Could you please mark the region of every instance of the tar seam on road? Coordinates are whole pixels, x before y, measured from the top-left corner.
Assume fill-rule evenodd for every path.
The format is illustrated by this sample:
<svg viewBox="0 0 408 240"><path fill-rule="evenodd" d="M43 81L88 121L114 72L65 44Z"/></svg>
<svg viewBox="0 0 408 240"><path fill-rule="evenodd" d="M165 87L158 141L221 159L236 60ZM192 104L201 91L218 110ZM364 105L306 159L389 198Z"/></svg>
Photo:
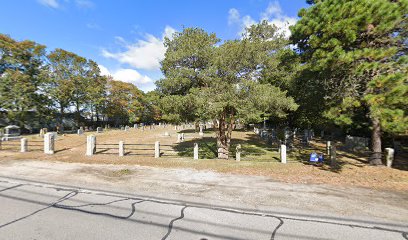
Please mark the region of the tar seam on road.
<svg viewBox="0 0 408 240"><path fill-rule="evenodd" d="M131 205L132 209L130 214L126 216L119 216L107 213L97 212L90 211L81 209L76 209L78 208L68 206L60 205L56 204L52 206L52 207L60 209L68 210L72 211L76 211L93 215L105 216L114 218L119 219L127 219L131 217L135 212L135 205L139 203L146 201L144 200L139 200L137 201L132 203ZM102 204L88 204L89 206L94 205L108 205L113 202L109 202L110 203ZM127 199L120 199L123 200L129 200ZM118 200L116 201L112 201L115 202L119 201Z"/></svg>
<svg viewBox="0 0 408 240"><path fill-rule="evenodd" d="M188 206L184 206L181 210L181 214L180 217L174 219L170 222L168 227L168 231L164 237L161 239L163 240L167 239L168 235L169 236L171 232L173 227L173 223L176 221L184 218L184 211L187 207Z"/></svg>
<svg viewBox="0 0 408 240"><path fill-rule="evenodd" d="M276 227L272 233L271 238L269 239L274 240L275 238L275 236L277 231L284 223L284 221L279 217L274 217L276 218L280 221L279 225Z"/></svg>
<svg viewBox="0 0 408 240"><path fill-rule="evenodd" d="M17 188L24 185L25 184L20 184L7 188L0 190L0 192L6 191L12 189Z"/></svg>
<svg viewBox="0 0 408 240"><path fill-rule="evenodd" d="M6 223L2 225L0 225L0 229L4 227L22 220L34 215L40 212L52 207L60 202L64 201L77 195L79 193L76 191L72 191L61 198L59 199L55 202L49 205L48 206L38 210L34 211L34 212L23 217L21 217L10 222Z"/></svg>
<svg viewBox="0 0 408 240"><path fill-rule="evenodd" d="M97 215L102 215L122 219L126 219L133 215L135 210L134 205L141 202L152 202L162 204L172 205L179 206L185 206L182 210L182 215L184 218L184 214L183 210L188 207L213 210L216 211L233 213L247 215L265 217L280 219L281 223L274 229L271 238L273 240L277 231L283 224L283 219L287 220L319 223L335 225L341 226L345 226L365 229L376 230L391 232L402 234L402 238L403 237L408 240L408 233L403 231L375 226L366 226L354 224L341 223L337 222L319 220L288 217L278 216L271 214L258 212L254 212L244 211L236 209L219 207L209 207L198 205L189 204L159 200L148 198L140 198L132 197L128 198L123 195L118 194L118 195L92 191L88 191L87 193L91 194L114 197L123 199L142 200L137 202L132 203L132 211L129 216L125 217L102 213L87 211L70 207L66 207L63 205L58 205L58 203L73 197L78 194L78 190L74 190L70 188L64 188L53 186L48 185L47 188L52 189L59 191L73 191L71 193L75 192L75 195L68 197L67 196L56 202L25 217L21 218L0 226L0 228L18 221L35 214L48 208L52 207L76 211ZM38 187L45 187L41 185L25 183L20 185L28 185ZM180 217L172 221L181 219ZM94 205L100 205L99 203ZM3 181L9 183L11 182Z"/></svg>

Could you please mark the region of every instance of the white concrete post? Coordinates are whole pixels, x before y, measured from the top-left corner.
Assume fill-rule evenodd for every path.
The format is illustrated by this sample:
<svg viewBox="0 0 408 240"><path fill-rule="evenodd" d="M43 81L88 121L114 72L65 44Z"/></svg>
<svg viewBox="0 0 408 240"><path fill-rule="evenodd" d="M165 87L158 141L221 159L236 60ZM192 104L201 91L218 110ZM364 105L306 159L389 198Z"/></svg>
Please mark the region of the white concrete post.
<svg viewBox="0 0 408 240"><path fill-rule="evenodd" d="M155 155L154 153L155 158L159 158L160 156L160 143L161 142L157 141L155 143Z"/></svg>
<svg viewBox="0 0 408 240"><path fill-rule="evenodd" d="M336 148L333 144L330 148L330 164L333 168L335 166L336 162Z"/></svg>
<svg viewBox="0 0 408 240"><path fill-rule="evenodd" d="M194 160L198 160L199 159L198 152L198 143L194 143Z"/></svg>
<svg viewBox="0 0 408 240"><path fill-rule="evenodd" d="M119 141L119 156L122 157L124 156L125 151L124 142L123 141Z"/></svg>
<svg viewBox="0 0 408 240"><path fill-rule="evenodd" d="M287 163L286 154L286 145L284 145L282 144L280 148L280 157L281 163L287 164L285 163Z"/></svg>
<svg viewBox="0 0 408 240"><path fill-rule="evenodd" d="M241 159L241 146L239 143L236 147L236 161L240 161Z"/></svg>
<svg viewBox="0 0 408 240"><path fill-rule="evenodd" d="M27 152L28 150L28 142L26 138L22 138L21 141L21 152Z"/></svg>
<svg viewBox="0 0 408 240"><path fill-rule="evenodd" d="M331 141L327 141L326 144L326 151L328 157L330 155Z"/></svg>
<svg viewBox="0 0 408 240"><path fill-rule="evenodd" d="M386 152L386 166L389 168L391 168L393 163L394 157L394 152L395 152L393 148L385 148Z"/></svg>
<svg viewBox="0 0 408 240"><path fill-rule="evenodd" d="M90 136L87 136L87 143L86 156L91 156L95 154L96 150L96 136L92 135L88 135Z"/></svg>
<svg viewBox="0 0 408 240"><path fill-rule="evenodd" d="M44 153L47 154L54 154L54 134L52 133L46 133L44 136Z"/></svg>

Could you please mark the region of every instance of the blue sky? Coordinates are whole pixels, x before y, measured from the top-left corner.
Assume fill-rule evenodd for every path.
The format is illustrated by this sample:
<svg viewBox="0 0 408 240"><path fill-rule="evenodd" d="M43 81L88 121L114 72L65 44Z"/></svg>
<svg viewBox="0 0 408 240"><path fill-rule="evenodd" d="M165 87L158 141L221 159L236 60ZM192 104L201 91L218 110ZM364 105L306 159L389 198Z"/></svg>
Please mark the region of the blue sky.
<svg viewBox="0 0 408 240"><path fill-rule="evenodd" d="M216 33L219 38L226 40L238 38L243 28L265 18L285 30L288 25L296 23L297 13L301 8L308 7L304 0L269 1L257 0L228 0L184 1L158 0L154 1L118 0L114 1L86 0L2 0L1 4L0 25L0 33L7 34L13 38L19 40L29 39L47 46L49 51L58 47L73 52L81 56L95 60L100 66L102 73L112 75L115 79L133 83L146 92L155 88L154 81L162 77L159 63L163 56L165 49L162 43L164 36L170 36L175 31L180 31L184 27L200 27L207 31Z"/></svg>

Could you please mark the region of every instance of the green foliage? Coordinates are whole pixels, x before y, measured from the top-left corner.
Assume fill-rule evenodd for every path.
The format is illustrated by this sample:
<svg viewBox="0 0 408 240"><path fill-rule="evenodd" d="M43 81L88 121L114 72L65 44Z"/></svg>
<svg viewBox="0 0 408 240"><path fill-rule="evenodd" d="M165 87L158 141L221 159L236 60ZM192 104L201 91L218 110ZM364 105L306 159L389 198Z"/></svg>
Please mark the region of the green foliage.
<svg viewBox="0 0 408 240"><path fill-rule="evenodd" d="M366 119L362 117L357 117L356 114L368 116L372 119L379 119L383 130L392 133L402 133L408 128L408 120L405 109L408 109L407 92L406 31L406 14L408 10L408 1L370 0L344 1L326 0L324 1L309 1L313 4L310 8L301 10L298 15L302 17L292 29L292 43L297 44L299 53L304 64L301 78L304 83L297 83L302 86L310 85L309 89L316 95L319 94L324 103L318 111L326 111L324 115L339 125L346 125L355 124L354 119ZM306 97L306 101L314 101Z"/></svg>
<svg viewBox="0 0 408 240"><path fill-rule="evenodd" d="M176 33L171 40L166 40L167 51L162 64L162 70L165 77L157 83L158 89L163 95L161 102L161 107L164 113L163 118L173 122L207 120L213 120L217 125L217 145L227 156L231 137L231 132L236 119L245 122L260 121L261 115L267 114L279 117L285 117L288 111L296 110L297 106L292 98L286 96L286 93L268 83L261 83L260 80L268 74L276 76L269 67L273 65L271 60L275 55L282 54L284 45L288 43L281 35L277 34L277 29L265 21L247 29L241 40L227 41L220 45L216 45L219 41L214 34L205 33L202 29L192 28L185 29L180 33Z"/></svg>

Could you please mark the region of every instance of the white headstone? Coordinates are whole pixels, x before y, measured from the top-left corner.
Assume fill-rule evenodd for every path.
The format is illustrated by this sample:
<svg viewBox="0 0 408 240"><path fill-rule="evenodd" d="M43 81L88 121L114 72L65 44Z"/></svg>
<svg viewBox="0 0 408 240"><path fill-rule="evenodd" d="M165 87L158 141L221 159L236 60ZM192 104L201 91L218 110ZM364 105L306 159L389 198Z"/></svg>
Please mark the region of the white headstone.
<svg viewBox="0 0 408 240"><path fill-rule="evenodd" d="M125 150L124 143L125 142L121 141L119 143L119 156L122 156L120 157L124 156Z"/></svg>
<svg viewBox="0 0 408 240"><path fill-rule="evenodd" d="M392 148L385 148L386 152L386 163L387 167L391 168L393 163L394 157L394 149Z"/></svg>
<svg viewBox="0 0 408 240"><path fill-rule="evenodd" d="M103 132L103 128L101 127L97 127L97 133L102 133Z"/></svg>
<svg viewBox="0 0 408 240"><path fill-rule="evenodd" d="M44 153L47 154L54 154L54 134L52 133L46 133L44 136Z"/></svg>
<svg viewBox="0 0 408 240"><path fill-rule="evenodd" d="M194 143L194 160L198 160L199 159L198 150L198 143Z"/></svg>
<svg viewBox="0 0 408 240"><path fill-rule="evenodd" d="M83 129L79 128L81 129L78 129L77 134L79 135L83 135Z"/></svg>
<svg viewBox="0 0 408 240"><path fill-rule="evenodd" d="M282 144L280 148L280 157L281 163L287 164L285 163L287 163L286 154L286 145L284 145Z"/></svg>
<svg viewBox="0 0 408 240"><path fill-rule="evenodd" d="M157 141L155 143L155 155L154 153L155 158L159 158L160 156L160 143L161 142Z"/></svg>
<svg viewBox="0 0 408 240"><path fill-rule="evenodd" d="M21 141L21 152L27 152L28 150L28 142L26 138L22 138Z"/></svg>
<svg viewBox="0 0 408 240"><path fill-rule="evenodd" d="M86 156L91 156L95 154L96 150L96 136L92 135L88 135L90 136L87 136L87 143Z"/></svg>

